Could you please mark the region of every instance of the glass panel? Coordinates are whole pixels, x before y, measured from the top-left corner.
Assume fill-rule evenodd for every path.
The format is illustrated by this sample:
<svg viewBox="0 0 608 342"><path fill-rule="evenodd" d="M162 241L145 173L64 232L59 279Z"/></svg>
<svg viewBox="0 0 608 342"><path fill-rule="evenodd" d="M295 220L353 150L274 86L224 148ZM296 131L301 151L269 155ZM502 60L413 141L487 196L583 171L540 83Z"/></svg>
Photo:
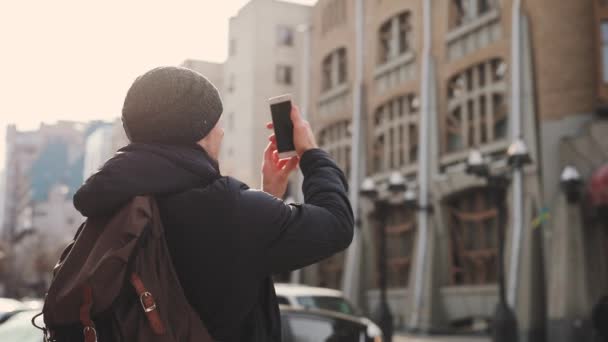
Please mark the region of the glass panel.
<svg viewBox="0 0 608 342"><path fill-rule="evenodd" d="M355 315L356 311L352 305L345 299L340 297L324 296L308 296L306 297L298 297L297 300L299 304L307 308L313 308L320 309L337 312L349 315Z"/></svg>
<svg viewBox="0 0 608 342"><path fill-rule="evenodd" d="M608 84L608 21L604 20L601 25L602 50L602 61L603 77L603 81Z"/></svg>

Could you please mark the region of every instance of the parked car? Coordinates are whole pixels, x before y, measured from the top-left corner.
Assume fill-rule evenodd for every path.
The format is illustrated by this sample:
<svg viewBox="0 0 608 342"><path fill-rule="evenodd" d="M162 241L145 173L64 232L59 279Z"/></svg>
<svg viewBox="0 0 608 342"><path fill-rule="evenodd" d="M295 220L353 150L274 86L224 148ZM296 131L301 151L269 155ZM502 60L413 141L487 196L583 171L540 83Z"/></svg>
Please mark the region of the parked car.
<svg viewBox="0 0 608 342"><path fill-rule="evenodd" d="M26 306L21 302L17 300L9 298L0 298L0 323L5 321L13 314L22 310L26 310Z"/></svg>
<svg viewBox="0 0 608 342"><path fill-rule="evenodd" d="M337 290L326 288L315 287L297 284L291 284L279 283L275 285L275 290L279 304L288 305L296 308L319 309L333 311L348 315L361 316L360 312L343 296L342 292Z"/></svg>
<svg viewBox="0 0 608 342"><path fill-rule="evenodd" d="M297 308L285 305L280 305L282 328L282 338L284 342L382 342L382 333L374 323L370 324L369 320L361 317L347 315L332 311L307 308Z"/></svg>
<svg viewBox="0 0 608 342"><path fill-rule="evenodd" d="M42 331L36 328L31 324L31 320L35 315L39 313L39 310L25 310L13 314L2 324L0 324L0 341L5 342L43 342L43 335Z"/></svg>

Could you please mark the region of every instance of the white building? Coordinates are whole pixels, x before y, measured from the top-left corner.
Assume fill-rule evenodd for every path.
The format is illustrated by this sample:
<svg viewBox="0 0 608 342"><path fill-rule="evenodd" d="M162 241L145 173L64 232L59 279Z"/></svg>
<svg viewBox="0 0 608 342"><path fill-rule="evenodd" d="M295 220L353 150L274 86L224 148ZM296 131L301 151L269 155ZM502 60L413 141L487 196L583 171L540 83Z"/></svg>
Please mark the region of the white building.
<svg viewBox="0 0 608 342"><path fill-rule="evenodd" d="M224 78L223 63L216 63L199 60L192 59L184 60L180 66L193 70L201 74L207 78L211 83L213 83L221 93L224 88Z"/></svg>
<svg viewBox="0 0 608 342"><path fill-rule="evenodd" d="M83 172L83 179L85 180L93 174L114 154L112 137L114 129L113 125L103 125L97 129L87 137L85 145L85 152Z"/></svg>
<svg viewBox="0 0 608 342"><path fill-rule="evenodd" d="M224 65L224 88L222 92L224 105L224 121L225 137L220 159L223 173L237 178L253 187L260 187L260 171L263 151L268 142L267 138L270 133L264 126L271 118L267 98L291 92L295 102L299 102L301 68L303 52L303 36L297 33L300 25L309 23L311 10L309 6L274 0L252 0L241 9L237 15L230 19L229 30L229 55Z"/></svg>

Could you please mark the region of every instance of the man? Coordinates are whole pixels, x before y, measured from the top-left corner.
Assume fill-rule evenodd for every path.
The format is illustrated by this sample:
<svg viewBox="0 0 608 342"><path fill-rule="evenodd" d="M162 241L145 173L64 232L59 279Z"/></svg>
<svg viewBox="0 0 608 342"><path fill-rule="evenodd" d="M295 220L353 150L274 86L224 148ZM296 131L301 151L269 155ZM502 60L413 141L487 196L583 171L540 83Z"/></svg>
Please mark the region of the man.
<svg viewBox="0 0 608 342"><path fill-rule="evenodd" d="M296 106L291 113L297 157L279 161L275 137L271 135L264 154L262 191L253 190L235 179L221 175L217 161L223 136L220 120L222 105L217 89L202 75L184 68L163 67L152 70L138 78L129 90L124 103L122 120L131 144L124 148L97 173L90 178L74 197L74 205L86 218L109 214L136 195L153 194L157 199L172 259L188 300L217 341L281 341L280 318L271 275L294 270L319 261L346 248L353 238L353 214L348 200L346 177L327 154L318 148L309 124L301 118ZM286 191L289 175L299 164L304 176L303 190L306 204L287 205L280 199Z"/></svg>

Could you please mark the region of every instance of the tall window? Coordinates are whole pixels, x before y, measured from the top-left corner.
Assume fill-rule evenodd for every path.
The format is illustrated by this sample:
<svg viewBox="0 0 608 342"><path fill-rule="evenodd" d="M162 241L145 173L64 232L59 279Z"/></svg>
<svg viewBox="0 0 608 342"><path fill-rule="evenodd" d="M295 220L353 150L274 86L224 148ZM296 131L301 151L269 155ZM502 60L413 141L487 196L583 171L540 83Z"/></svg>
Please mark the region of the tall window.
<svg viewBox="0 0 608 342"><path fill-rule="evenodd" d="M495 208L491 206L492 200L488 196L488 191L484 188L477 188L455 196L448 200L447 204L449 217L448 224L450 236L450 280L453 285L462 285L495 283L497 279L497 237L498 231L497 212Z"/></svg>
<svg viewBox="0 0 608 342"><path fill-rule="evenodd" d="M285 85L291 85L293 80L292 79L292 66L278 65L276 69L276 79L278 83Z"/></svg>
<svg viewBox="0 0 608 342"><path fill-rule="evenodd" d="M603 78L602 78L604 83L608 83L608 20L603 20L601 23L601 40L602 44L601 48L602 54L602 72Z"/></svg>
<svg viewBox="0 0 608 342"><path fill-rule="evenodd" d="M293 46L294 40L294 33L292 28L291 27L280 25L282 26L278 26L277 31L277 41L279 46Z"/></svg>
<svg viewBox="0 0 608 342"><path fill-rule="evenodd" d="M340 48L333 51L324 58L322 64L322 72L321 87L322 91L327 91L339 85L346 83L348 74L348 70L346 48Z"/></svg>
<svg viewBox="0 0 608 342"><path fill-rule="evenodd" d="M351 142L350 120L343 120L328 126L321 130L319 134L319 145L333 157L336 162L345 173L348 178L350 174L351 148Z"/></svg>
<svg viewBox="0 0 608 342"><path fill-rule="evenodd" d="M474 21L478 18L489 12L493 9L497 7L497 0L452 0L451 10L452 16L452 27L457 27Z"/></svg>
<svg viewBox="0 0 608 342"><path fill-rule="evenodd" d="M501 59L494 59L474 66L452 77L448 84L448 112L446 116L445 139L445 151L452 152L476 146L505 138L507 133L507 108L504 95L506 87L505 77L507 66Z"/></svg>
<svg viewBox="0 0 608 342"><path fill-rule="evenodd" d="M379 173L399 169L404 166L416 161L418 157L418 125L419 117L418 113L419 107L418 99L414 94L397 97L378 107L374 116L374 141L373 168L375 172Z"/></svg>
<svg viewBox="0 0 608 342"><path fill-rule="evenodd" d="M383 64L391 60L408 51L410 48L409 36L411 28L410 21L410 12L404 12L389 19L382 24L378 32L378 44L379 48L378 55L378 64Z"/></svg>
<svg viewBox="0 0 608 342"><path fill-rule="evenodd" d="M343 120L328 126L321 130L319 134L319 146L329 153L343 171L348 179L350 175L351 151L351 143L350 120ZM339 253L319 263L319 275L320 283L317 285L333 288L339 288L343 273L344 257L344 253Z"/></svg>

